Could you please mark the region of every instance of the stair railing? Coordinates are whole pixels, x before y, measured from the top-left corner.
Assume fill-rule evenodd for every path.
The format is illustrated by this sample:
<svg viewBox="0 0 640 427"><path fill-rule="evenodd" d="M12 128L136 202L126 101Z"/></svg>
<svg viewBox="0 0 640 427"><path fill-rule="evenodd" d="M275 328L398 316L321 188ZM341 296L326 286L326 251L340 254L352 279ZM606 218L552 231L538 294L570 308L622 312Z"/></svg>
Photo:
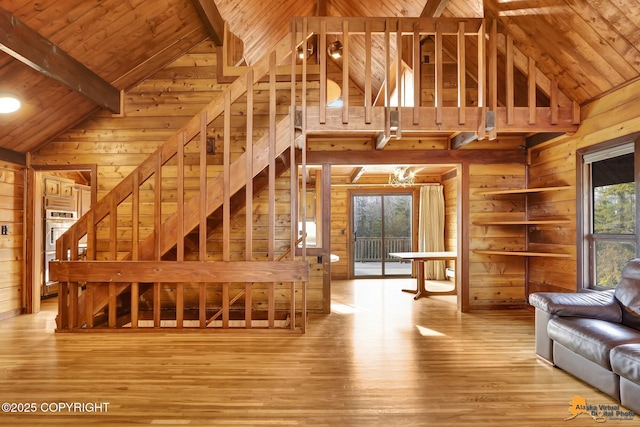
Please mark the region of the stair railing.
<svg viewBox="0 0 640 427"><path fill-rule="evenodd" d="M141 288L153 287L153 328L166 327L162 291L168 285L175 298L175 327L182 328L187 320L184 311L185 287L199 287L199 328L211 327L218 315L210 316L211 309L206 307L209 288L219 285L221 296L222 328L228 328L233 314L231 292L242 286L245 298L243 327L252 328L252 289L254 283L268 282L267 327L274 328L276 321L276 310L289 309L287 329L304 331L306 324L306 284L308 280L308 265L305 260L275 262L275 161L288 149L294 166L293 120L278 112L276 100L276 66L291 54L288 36L276 46L273 51L241 76L111 191L57 241L57 261L51 264L51 279L60 281L58 330L92 329L98 317L102 316L108 329L129 325L137 330L145 319L140 318ZM251 238L252 219L247 215L247 234L244 267L233 266L230 230L230 207L232 195L246 187L247 212L252 212L252 183L257 174L266 169L269 173L269 237L267 261L255 261ZM207 250L207 217L217 209L223 210L222 251L214 263L205 262L211 256ZM243 154L232 154L231 137L232 113L237 104L246 109L247 139ZM259 109L254 100L265 78L269 89L268 116L265 135L254 144L255 123L254 109ZM208 164L207 147L213 129L221 129L223 136L222 167ZM198 262L186 261L184 238L196 228L199 240ZM131 312L125 316L118 311L118 297L126 291L131 293ZM178 267L169 267L163 256L173 249ZM284 303L275 303L275 287L284 285L288 289L277 293L286 296ZM290 241L295 242L297 221L293 220ZM291 194L297 194L298 180L291 179ZM152 274L174 268L176 276ZM86 259L78 260L82 245L86 245ZM297 216L297 211L293 206L290 211ZM253 272L262 272L259 278ZM203 271L211 272L203 277Z"/></svg>

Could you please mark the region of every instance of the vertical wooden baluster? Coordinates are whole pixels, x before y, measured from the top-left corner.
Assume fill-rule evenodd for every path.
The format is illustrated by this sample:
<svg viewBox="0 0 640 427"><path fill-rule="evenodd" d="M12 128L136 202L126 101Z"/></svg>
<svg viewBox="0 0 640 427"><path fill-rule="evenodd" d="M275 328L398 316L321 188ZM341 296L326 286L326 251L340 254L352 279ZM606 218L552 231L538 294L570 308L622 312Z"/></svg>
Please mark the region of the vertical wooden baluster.
<svg viewBox="0 0 640 427"><path fill-rule="evenodd" d="M206 263L207 245L207 129L208 123L207 112L203 111L200 121L200 168L199 195L200 199L199 210L199 260ZM206 283L199 283L199 328L206 328L207 323L206 308Z"/></svg>
<svg viewBox="0 0 640 427"><path fill-rule="evenodd" d="M536 124L537 120L537 111L536 82L536 62L534 58L530 56L528 62L528 124Z"/></svg>
<svg viewBox="0 0 640 427"><path fill-rule="evenodd" d="M413 25L413 66L412 64L413 72L413 90L414 96L413 103L413 124L418 126L420 117L421 95L421 54L420 31L420 21L416 20Z"/></svg>
<svg viewBox="0 0 640 427"><path fill-rule="evenodd" d="M320 73L319 98L319 121L322 125L326 123L327 92L327 59L326 26L326 20L321 18L320 23L319 45L318 52Z"/></svg>
<svg viewBox="0 0 640 427"><path fill-rule="evenodd" d="M253 257L253 154L253 134L254 102L254 94L253 90L254 76L252 69L247 76L247 121L246 126L247 134L246 138L245 169L245 197L245 210L246 214L245 221L245 260L251 262ZM248 282L245 286L245 328L251 328L252 285ZM274 83L272 79L275 73L270 74L270 99L275 96L271 90ZM271 66L272 60L270 60L270 72L272 71Z"/></svg>
<svg viewBox="0 0 640 427"><path fill-rule="evenodd" d="M390 40L390 19L385 19L385 38L384 42L385 44L385 76L384 80L385 90L385 99L384 103L385 109L385 124L384 137L389 138L391 134L390 125L390 99L391 95L390 80L391 63Z"/></svg>
<svg viewBox="0 0 640 427"><path fill-rule="evenodd" d="M133 179L132 198L132 245L131 256L133 261L139 261L139 197L140 175L138 171L134 171ZM131 328L135 329L138 328L139 312L139 283L134 281L131 285Z"/></svg>
<svg viewBox="0 0 640 427"><path fill-rule="evenodd" d="M110 240L109 244L110 246L110 254L109 259L113 260L117 260L117 225L118 221L117 208L118 207L115 193L113 194L109 201L110 205L110 226L109 230ZM116 283L111 282L108 284L109 290L108 323L109 328L116 328L117 308L117 294Z"/></svg>
<svg viewBox="0 0 640 427"><path fill-rule="evenodd" d="M295 250L297 243L298 222L297 219L299 214L298 205L299 201L298 194L298 167L296 153L295 119L296 115L296 75L295 62L292 60L291 79L291 105L290 116L291 126L289 162L290 162L290 196L291 200L290 205L290 237L291 259L295 261ZM291 43L292 53L295 56L297 32L297 20L292 20L291 37ZM275 297L275 283L269 283L270 303ZM304 134L299 137L304 141ZM269 327L274 327L270 321Z"/></svg>
<svg viewBox="0 0 640 427"><path fill-rule="evenodd" d="M557 80L553 79L550 83L550 124L558 124L558 116L559 112L558 105L558 99L559 91L558 84Z"/></svg>
<svg viewBox="0 0 640 427"><path fill-rule="evenodd" d="M176 233L177 233L177 262L184 262L184 237L185 233L184 214L184 175L185 171L184 158L184 147L186 143L186 137L184 132L181 132L178 138L177 155L177 177L178 181L177 196L177 213L178 221ZM176 284L176 326L179 330L183 328L184 314L184 283L180 282Z"/></svg>
<svg viewBox="0 0 640 427"><path fill-rule="evenodd" d="M401 137L402 131L402 108L404 103L403 90L403 81L402 77L403 67L403 59L402 55L403 51L402 40L402 19L397 19L396 44L396 80L397 106L397 120L398 120L396 132L396 137Z"/></svg>
<svg viewBox="0 0 640 427"><path fill-rule="evenodd" d="M154 245L155 261L161 261L161 255L162 233L161 234L162 214L162 160L161 156L157 156L157 162L155 166L154 181L155 190L154 195L154 235L155 233ZM158 329L161 325L161 313L162 309L160 288L161 283L157 281L154 285L153 297L154 301L153 307L154 311L154 327Z"/></svg>
<svg viewBox="0 0 640 427"><path fill-rule="evenodd" d="M94 210L90 209L87 214L87 251L86 256L87 260L96 260L96 235L95 231L96 227ZM87 282L86 286L84 302L85 304L85 319L88 330L94 327L94 293L97 285L94 283Z"/></svg>
<svg viewBox="0 0 640 427"><path fill-rule="evenodd" d="M435 104L436 110L436 124L440 126L443 122L443 96L444 88L443 65L443 51L442 32L439 23L436 23L435 28L436 31L435 36L435 71L436 85L435 83L436 97Z"/></svg>
<svg viewBox="0 0 640 427"><path fill-rule="evenodd" d="M513 125L514 121L515 93L514 70L514 55L513 36L510 34L506 34L506 66L505 64L506 72L506 121L507 125Z"/></svg>
<svg viewBox="0 0 640 427"><path fill-rule="evenodd" d="M458 76L457 80L458 86L458 124L466 124L466 58L465 25L464 21L458 22L457 45Z"/></svg>
<svg viewBox="0 0 640 427"><path fill-rule="evenodd" d="M370 125L372 118L372 106L373 102L372 91L372 76L371 72L372 64L372 48L371 21L367 20L365 23L365 101L365 123Z"/></svg>
<svg viewBox="0 0 640 427"><path fill-rule="evenodd" d="M223 246L223 261L230 261L230 165L231 109L231 94L228 89L225 94L224 105L224 117L223 121L224 131L223 154ZM223 283L223 328L228 328L230 311L229 302L229 283Z"/></svg>
<svg viewBox="0 0 640 427"><path fill-rule="evenodd" d="M349 45L349 21L345 19L343 22L343 75L342 99L343 103L342 108L343 115L342 120L344 124L349 123L349 85L350 81L349 72L349 62L350 58Z"/></svg>
<svg viewBox="0 0 640 427"><path fill-rule="evenodd" d="M488 66L489 70L488 83L488 109L493 115L493 123L490 127L485 124L485 127L489 127L488 132L488 140L495 140L497 137L495 123L495 118L498 102L498 96L497 92L498 80L497 57L497 20L491 20L491 25L489 33L489 62Z"/></svg>
<svg viewBox="0 0 640 427"><path fill-rule="evenodd" d="M478 66L477 73L478 77L477 81L478 85L478 107L480 111L479 118L477 125L478 140L482 140L485 138L486 122L486 56L485 25L483 20L477 33L478 49Z"/></svg>

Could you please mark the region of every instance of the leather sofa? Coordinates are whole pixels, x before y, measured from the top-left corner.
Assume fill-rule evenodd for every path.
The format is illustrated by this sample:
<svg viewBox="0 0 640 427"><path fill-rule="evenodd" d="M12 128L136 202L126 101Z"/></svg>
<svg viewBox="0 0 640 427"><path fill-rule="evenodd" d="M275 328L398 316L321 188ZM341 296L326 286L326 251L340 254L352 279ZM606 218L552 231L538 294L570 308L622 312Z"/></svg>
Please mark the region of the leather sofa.
<svg viewBox="0 0 640 427"><path fill-rule="evenodd" d="M591 291L575 293L565 293L543 292L530 294L529 303L535 308L535 348L538 356L616 399L625 407L640 414L640 257L627 262L623 269L620 281L614 289L603 291Z"/></svg>

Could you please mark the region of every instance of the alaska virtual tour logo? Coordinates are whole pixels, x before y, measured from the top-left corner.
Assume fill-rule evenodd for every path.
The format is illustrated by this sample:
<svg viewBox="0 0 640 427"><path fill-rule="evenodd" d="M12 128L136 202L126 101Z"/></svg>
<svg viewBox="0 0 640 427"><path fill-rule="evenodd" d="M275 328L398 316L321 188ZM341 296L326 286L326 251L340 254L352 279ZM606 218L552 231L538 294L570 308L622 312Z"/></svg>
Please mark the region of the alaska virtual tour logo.
<svg viewBox="0 0 640 427"><path fill-rule="evenodd" d="M635 416L634 412L626 409L618 405L604 404L588 404L585 397L578 396L574 396L570 402L569 413L572 415L564 420L567 421L580 416L586 416L590 417L595 421L602 424L608 420L625 421L632 421Z"/></svg>

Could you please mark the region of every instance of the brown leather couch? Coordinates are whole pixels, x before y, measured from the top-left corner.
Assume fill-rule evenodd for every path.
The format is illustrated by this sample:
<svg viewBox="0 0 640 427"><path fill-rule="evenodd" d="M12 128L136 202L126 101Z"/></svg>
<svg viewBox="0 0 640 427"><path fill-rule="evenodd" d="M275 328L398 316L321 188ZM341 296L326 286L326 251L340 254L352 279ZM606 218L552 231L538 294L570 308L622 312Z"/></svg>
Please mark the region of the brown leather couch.
<svg viewBox="0 0 640 427"><path fill-rule="evenodd" d="M530 294L529 302L535 309L535 322L536 352L538 356L615 398L625 407L640 414L640 257L628 262L623 269L621 278L615 289L604 291L593 291L577 293L553 293L547 292Z"/></svg>

